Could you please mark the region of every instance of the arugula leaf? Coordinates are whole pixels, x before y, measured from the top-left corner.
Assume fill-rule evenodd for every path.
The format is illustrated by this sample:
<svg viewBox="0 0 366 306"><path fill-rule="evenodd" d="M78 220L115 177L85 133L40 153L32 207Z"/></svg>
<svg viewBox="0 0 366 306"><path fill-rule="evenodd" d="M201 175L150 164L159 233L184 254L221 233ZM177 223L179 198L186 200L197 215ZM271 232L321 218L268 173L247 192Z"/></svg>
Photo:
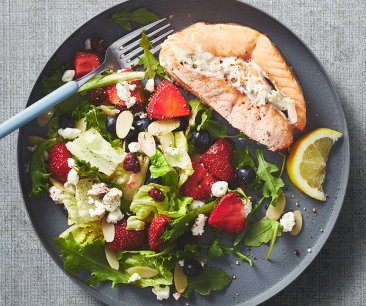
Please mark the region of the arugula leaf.
<svg viewBox="0 0 366 306"><path fill-rule="evenodd" d="M283 227L279 222L266 218L268 219L263 219L256 222L251 229L247 231L246 236L244 241L247 246L259 246L263 243L266 243L272 239L273 232L276 230L277 231L281 231L282 233Z"/></svg>
<svg viewBox="0 0 366 306"><path fill-rule="evenodd" d="M187 137L190 131L190 130L196 123L195 124L196 117L200 111L206 109L206 106L202 101L198 100L192 100L188 102L191 108L190 118L189 119L189 123L187 129L185 133L186 137Z"/></svg>
<svg viewBox="0 0 366 306"><path fill-rule="evenodd" d="M217 258L233 253L237 255L239 260L240 259L247 260L249 263L251 267L252 265L251 259L242 254L239 250L237 250L234 248L230 248L225 245L218 239L216 239L209 247L207 251L207 255L211 258Z"/></svg>
<svg viewBox="0 0 366 306"><path fill-rule="evenodd" d="M265 181L265 182L262 188L263 195L266 197L272 197L270 205L275 207L278 199L282 192L281 186L283 188L285 184L281 178L274 177L271 173L278 171L278 167L276 165L266 162L263 155L264 151L263 148L255 149L255 153L259 163L258 168L256 172L258 178Z"/></svg>
<svg viewBox="0 0 366 306"><path fill-rule="evenodd" d="M276 221L275 225L272 229L272 235L269 250L267 254L267 259L269 259L270 255L272 250L277 237L277 233L283 231L283 227L280 223Z"/></svg>
<svg viewBox="0 0 366 306"><path fill-rule="evenodd" d="M160 76L162 72L163 73L164 73L164 69L160 66L159 62L155 57L149 50L149 47L153 48L153 46L148 39L145 33L142 33L142 37L139 43L140 46L144 49L144 53L141 57L138 62L139 65L143 65L146 70L146 74L149 79L151 79L155 77L155 76L157 72Z"/></svg>
<svg viewBox="0 0 366 306"><path fill-rule="evenodd" d="M159 20L159 19L155 13L147 11L146 7L140 8L137 9L130 12L129 11L129 7L126 7L126 8L120 11L113 14L109 17L107 19L108 21L117 23L125 29L130 31L132 28L130 22L130 21L134 21L145 25L152 22Z"/></svg>
<svg viewBox="0 0 366 306"><path fill-rule="evenodd" d="M99 87L104 87L108 85L116 84L125 81L129 81L140 80L145 78L145 72L139 72L135 71L133 72L112 73L105 75L106 74L100 75L102 74L98 75L90 80L84 84L79 88L78 92L84 92Z"/></svg>
<svg viewBox="0 0 366 306"><path fill-rule="evenodd" d="M48 94L65 84L62 80L62 77L64 73L64 70L58 65L57 61L57 57L56 55L54 59L52 62L52 73L50 77L46 77L46 76L42 74L42 78L43 92L46 94Z"/></svg>
<svg viewBox="0 0 366 306"><path fill-rule="evenodd" d="M209 295L213 291L222 290L225 286L229 284L231 280L231 276L226 272L219 268L213 268L209 266L204 266L203 271L199 276L195 277L188 277L188 283L185 292L181 295L185 297L190 297L193 292L193 290L202 295Z"/></svg>
<svg viewBox="0 0 366 306"><path fill-rule="evenodd" d="M209 132L211 136L212 139L229 138L246 138L247 136L241 132L237 135L233 135L231 136L227 135L227 129L225 125L223 125L216 121L210 119L212 115L212 110L213 109L209 108L202 115L202 123L197 126L197 130L203 129Z"/></svg>
<svg viewBox="0 0 366 306"><path fill-rule="evenodd" d="M43 192L48 194L48 189L50 185L48 179L51 174L48 171L47 166L43 159L45 150L49 147L56 144L57 140L53 138L45 141L36 148L31 157L29 165L29 170L32 188L30 193L30 197L35 196L41 200Z"/></svg>
<svg viewBox="0 0 366 306"><path fill-rule="evenodd" d="M255 169L256 169L256 166L254 160L249 151L249 145L245 148L241 147L233 149L233 160L232 158L234 168L239 168L240 166L247 165Z"/></svg>
<svg viewBox="0 0 366 306"><path fill-rule="evenodd" d="M165 228L163 233L160 238L171 243L173 242L187 231L190 230L195 220L199 214L208 214L213 208L217 204L218 200L209 203L202 206L196 210L189 212L183 216L171 221L168 221L168 226ZM190 226L186 226L187 222Z"/></svg>

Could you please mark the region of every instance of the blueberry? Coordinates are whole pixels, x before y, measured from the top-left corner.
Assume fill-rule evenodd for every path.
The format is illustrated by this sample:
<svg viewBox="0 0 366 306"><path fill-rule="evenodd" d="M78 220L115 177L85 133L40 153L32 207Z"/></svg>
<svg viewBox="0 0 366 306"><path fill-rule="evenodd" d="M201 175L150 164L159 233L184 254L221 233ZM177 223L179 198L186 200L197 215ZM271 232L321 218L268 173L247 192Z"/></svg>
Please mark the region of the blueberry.
<svg viewBox="0 0 366 306"><path fill-rule="evenodd" d="M152 121L148 118L139 118L134 121L133 125L137 131L138 132L145 132Z"/></svg>
<svg viewBox="0 0 366 306"><path fill-rule="evenodd" d="M126 137L126 139L131 139L135 138L136 135L137 137L137 132L136 127L135 129L132 125L131 128L128 133Z"/></svg>
<svg viewBox="0 0 366 306"><path fill-rule="evenodd" d="M195 277L199 276L202 272L203 269L201 264L199 261L195 260L191 260L189 261L185 261L183 269L184 274L189 277Z"/></svg>
<svg viewBox="0 0 366 306"><path fill-rule="evenodd" d="M180 248L184 248L186 244L189 244L191 240L192 236L192 232L190 231L185 232L182 236L180 236L177 240L178 245Z"/></svg>
<svg viewBox="0 0 366 306"><path fill-rule="evenodd" d="M162 185L163 184L162 177L154 178L150 172L149 170L146 176L145 183L145 185L151 184L150 183Z"/></svg>
<svg viewBox="0 0 366 306"><path fill-rule="evenodd" d="M256 178L256 174L254 169L251 167L247 165L245 165L240 167L239 167L236 172L236 176L238 180L245 184L249 184L253 182Z"/></svg>
<svg viewBox="0 0 366 306"><path fill-rule="evenodd" d="M184 131L188 128L189 120L189 116L184 117L178 118L180 121L180 126L174 130L172 131L175 132Z"/></svg>
<svg viewBox="0 0 366 306"><path fill-rule="evenodd" d="M192 144L198 148L204 148L209 147L209 146L211 142L211 137L209 133L205 130L201 129L202 130L193 132L192 137Z"/></svg>
<svg viewBox="0 0 366 306"><path fill-rule="evenodd" d="M75 124L74 120L72 119L71 115L67 114L62 114L59 118L59 126L63 129L69 128L73 128Z"/></svg>
<svg viewBox="0 0 366 306"><path fill-rule="evenodd" d="M118 115L111 115L113 116L108 116L105 124L107 131L111 133L116 133L116 123Z"/></svg>

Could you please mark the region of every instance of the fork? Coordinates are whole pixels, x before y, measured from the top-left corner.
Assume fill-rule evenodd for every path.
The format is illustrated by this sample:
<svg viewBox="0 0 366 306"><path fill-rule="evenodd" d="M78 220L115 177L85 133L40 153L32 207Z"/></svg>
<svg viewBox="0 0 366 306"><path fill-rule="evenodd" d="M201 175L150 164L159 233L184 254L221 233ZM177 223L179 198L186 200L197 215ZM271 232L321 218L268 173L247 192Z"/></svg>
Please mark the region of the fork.
<svg viewBox="0 0 366 306"><path fill-rule="evenodd" d="M17 114L0 125L0 140L4 137L43 113L49 110L60 102L77 92L82 85L99 74L109 69L114 71L135 66L138 62L141 56L136 57L139 53L143 51L142 47L137 48L127 53L125 53L140 44L138 40L125 46L123 46L142 34L143 31L148 30L167 19L165 18L144 26L130 33L119 39L109 46L105 54L105 60L100 66L86 75L74 81L67 82L62 86ZM169 23L147 35L147 37L157 36L158 33L171 25ZM173 30L170 30L150 41L153 44L173 32ZM160 44L149 51L153 54L157 53L161 48Z"/></svg>

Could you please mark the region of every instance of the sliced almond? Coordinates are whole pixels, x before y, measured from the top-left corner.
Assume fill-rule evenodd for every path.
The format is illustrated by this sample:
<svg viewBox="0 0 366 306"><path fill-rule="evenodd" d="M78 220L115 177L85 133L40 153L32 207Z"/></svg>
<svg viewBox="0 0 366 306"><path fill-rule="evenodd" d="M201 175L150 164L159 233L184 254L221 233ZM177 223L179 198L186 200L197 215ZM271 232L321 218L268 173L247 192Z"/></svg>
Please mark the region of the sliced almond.
<svg viewBox="0 0 366 306"><path fill-rule="evenodd" d="M106 114L108 116L116 115L116 114L120 113L120 110L113 108L115 109L112 109L104 105L101 105L100 107L102 111L102 113Z"/></svg>
<svg viewBox="0 0 366 306"><path fill-rule="evenodd" d="M163 152L164 154L165 150L174 145L174 134L172 132L168 132L161 136L158 136L159 142L161 143Z"/></svg>
<svg viewBox="0 0 366 306"><path fill-rule="evenodd" d="M39 136L31 135L29 137L28 135L28 140L31 144L36 145L38 145L44 142L45 141L47 140Z"/></svg>
<svg viewBox="0 0 366 306"><path fill-rule="evenodd" d="M112 251L109 247L107 243L105 245L105 250L106 258L112 269L119 270L119 263L116 252Z"/></svg>
<svg viewBox="0 0 366 306"><path fill-rule="evenodd" d="M108 223L105 217L102 221L102 230L104 237L106 241L107 242L111 242L114 240L115 234L115 227L113 223Z"/></svg>
<svg viewBox="0 0 366 306"><path fill-rule="evenodd" d="M118 137L122 139L126 137L132 126L134 116L133 115L130 111L123 111L118 117L116 123L116 133Z"/></svg>
<svg viewBox="0 0 366 306"><path fill-rule="evenodd" d="M181 266L180 265L178 261L177 261L175 266L174 275L174 282L177 292L181 294L186 290L187 286L187 281L188 283L187 277L184 273L183 271L183 267Z"/></svg>
<svg viewBox="0 0 366 306"><path fill-rule="evenodd" d="M295 224L293 228L290 232L290 234L295 235L296 235L301 231L302 225L302 214L300 210L295 210L297 211L294 211L295 220Z"/></svg>
<svg viewBox="0 0 366 306"><path fill-rule="evenodd" d="M53 115L53 112L54 108L51 108L37 117L37 121L40 126L43 127L48 124L48 123L51 119Z"/></svg>
<svg viewBox="0 0 366 306"><path fill-rule="evenodd" d="M278 200L277 199L276 207L274 207L270 205L267 210L266 214L266 218L267 217L272 220L277 220L281 217L282 213L284 210L286 202L286 195L283 193L281 193L281 194Z"/></svg>
<svg viewBox="0 0 366 306"><path fill-rule="evenodd" d="M180 126L180 120L171 118L172 119L163 119L152 122L148 127L148 132L154 136L161 136L165 134L174 130Z"/></svg>
<svg viewBox="0 0 366 306"><path fill-rule="evenodd" d="M150 157L154 155L155 155L156 149L156 143L154 137L148 132L140 132L138 136L138 141L140 145L141 149L146 155Z"/></svg>
<svg viewBox="0 0 366 306"><path fill-rule="evenodd" d="M155 269L149 267L139 266L134 266L136 267L132 267L126 270L130 275L133 275L134 273L138 273L141 278L151 278L159 274L159 271Z"/></svg>
<svg viewBox="0 0 366 306"><path fill-rule="evenodd" d="M144 177L141 172L137 173L133 173L130 177L128 182L127 185L130 189L133 189L140 185L142 185L143 181L144 181Z"/></svg>
<svg viewBox="0 0 366 306"><path fill-rule="evenodd" d="M50 180L53 185L60 189L65 190L66 190L66 189L62 183L58 180L52 177L49 177Z"/></svg>
<svg viewBox="0 0 366 306"><path fill-rule="evenodd" d="M80 130L81 130L82 133L86 131L87 125L87 121L86 123L85 118L83 118L79 120L74 126L74 128L76 128Z"/></svg>

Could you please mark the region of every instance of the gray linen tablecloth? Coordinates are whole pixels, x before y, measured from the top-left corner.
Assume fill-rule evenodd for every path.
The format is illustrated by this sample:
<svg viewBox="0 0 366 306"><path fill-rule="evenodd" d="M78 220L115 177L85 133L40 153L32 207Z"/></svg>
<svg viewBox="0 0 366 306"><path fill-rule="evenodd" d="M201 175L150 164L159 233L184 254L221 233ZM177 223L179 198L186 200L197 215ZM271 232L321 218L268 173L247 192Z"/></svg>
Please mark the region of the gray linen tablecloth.
<svg viewBox="0 0 366 306"><path fill-rule="evenodd" d="M307 270L288 287L264 304L267 305L366 305L366 256L366 240L363 227L366 211L365 123L366 109L363 104L365 91L364 80L365 74L366 24L365 20L366 4L364 0L251 0L247 3L262 9L281 21L300 37L313 51L329 74L341 101L348 125L351 147L351 171L345 203L333 232L321 252ZM16 169L17 160L16 145L18 132L15 132L0 141L0 162L2 173L0 177L0 305L103 305L77 286L56 266L39 241L31 225L23 205ZM46 62L61 43L84 22L107 8L120 2L116 0L1 0L0 11L0 123L23 109L36 78Z"/></svg>

